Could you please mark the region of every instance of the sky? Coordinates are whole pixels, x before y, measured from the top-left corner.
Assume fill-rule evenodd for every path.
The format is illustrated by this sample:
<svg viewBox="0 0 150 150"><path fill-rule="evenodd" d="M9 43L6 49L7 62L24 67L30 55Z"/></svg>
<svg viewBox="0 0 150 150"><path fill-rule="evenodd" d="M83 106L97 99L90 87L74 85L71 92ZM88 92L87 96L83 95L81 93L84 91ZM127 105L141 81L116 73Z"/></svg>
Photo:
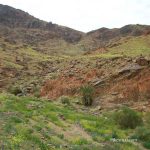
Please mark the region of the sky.
<svg viewBox="0 0 150 150"><path fill-rule="evenodd" d="M150 0L0 0L0 4L4 4L7 5L23 10L36 17L42 20L55 23L60 25L67 26L74 29L81 31L86 32L97 29L103 27L112 28L116 28L121 27L128 24L145 24L150 25Z"/></svg>

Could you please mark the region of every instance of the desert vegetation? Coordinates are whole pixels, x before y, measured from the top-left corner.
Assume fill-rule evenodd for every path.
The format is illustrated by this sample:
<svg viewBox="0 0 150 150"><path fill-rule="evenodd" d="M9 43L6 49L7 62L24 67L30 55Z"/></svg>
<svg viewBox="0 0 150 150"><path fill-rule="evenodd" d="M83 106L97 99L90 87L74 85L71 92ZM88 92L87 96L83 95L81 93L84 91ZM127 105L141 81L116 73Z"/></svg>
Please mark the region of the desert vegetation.
<svg viewBox="0 0 150 150"><path fill-rule="evenodd" d="M86 106L91 106L93 101L94 89L94 88L89 85L85 85L80 88L80 89L82 96L82 103Z"/></svg>
<svg viewBox="0 0 150 150"><path fill-rule="evenodd" d="M122 147L129 148L134 150L139 149L138 146L139 142L144 148L149 148L149 121L147 117L149 114L139 113L128 108L118 110L118 112L104 112L99 116L88 114L79 108L86 107L86 106L79 105L78 109L74 109L74 101L72 100L69 105L64 106L57 102L50 102L45 99L40 99L32 97L19 97L8 94L0 94L1 112L1 131L2 131L0 136L1 146L7 149L27 149L31 147L35 149L40 149L44 150L51 149L90 149L92 148L96 150L102 149L111 149L111 147L118 149L122 149ZM113 138L119 139L138 139L137 144L133 142L129 143L116 143L110 140ZM144 123L140 122L141 119L146 119ZM117 125L116 122L116 114L117 116ZM122 113L118 114L121 110ZM103 147L101 144L104 143Z"/></svg>
<svg viewBox="0 0 150 150"><path fill-rule="evenodd" d="M150 41L150 26L146 25L127 25L123 27L114 29L102 28L86 33L81 32L73 29L37 19L23 11L7 6L0 4L0 101L0 149L5 150L96 150L141 150L150 149Z"/></svg>

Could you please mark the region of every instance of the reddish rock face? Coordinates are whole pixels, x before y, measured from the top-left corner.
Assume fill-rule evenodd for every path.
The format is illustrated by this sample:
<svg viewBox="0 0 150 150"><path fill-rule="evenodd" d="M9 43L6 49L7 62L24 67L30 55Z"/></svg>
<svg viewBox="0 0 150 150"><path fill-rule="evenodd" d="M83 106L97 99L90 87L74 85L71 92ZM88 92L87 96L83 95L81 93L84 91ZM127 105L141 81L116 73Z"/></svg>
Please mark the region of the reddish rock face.
<svg viewBox="0 0 150 150"><path fill-rule="evenodd" d="M122 101L123 99L128 101L132 100L137 101L140 99L145 98L147 99L148 97L150 100L150 70L148 69L146 69L142 71L133 78L129 79L126 79L119 82L118 84L114 85L114 87L112 89L120 93L121 93L122 97Z"/></svg>
<svg viewBox="0 0 150 150"><path fill-rule="evenodd" d="M68 73L68 75L63 75L58 78L58 79L46 81L45 85L42 87L41 92L41 96L45 96L51 99L54 99L59 97L63 95L73 95L78 94L78 91L77 91L82 85L86 84L96 77L97 75L97 71L95 69L90 71L85 74L81 73L83 72L78 72L78 76L75 76L74 73L71 77Z"/></svg>

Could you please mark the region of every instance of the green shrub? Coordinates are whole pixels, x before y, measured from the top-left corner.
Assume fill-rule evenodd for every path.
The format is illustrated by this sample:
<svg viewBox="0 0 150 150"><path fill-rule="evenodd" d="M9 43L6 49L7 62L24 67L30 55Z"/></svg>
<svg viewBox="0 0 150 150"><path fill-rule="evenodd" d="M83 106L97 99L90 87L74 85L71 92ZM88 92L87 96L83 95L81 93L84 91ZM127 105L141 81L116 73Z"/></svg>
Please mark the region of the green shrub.
<svg viewBox="0 0 150 150"><path fill-rule="evenodd" d="M141 117L138 113L131 109L126 107L125 106L122 110L117 112L115 116L116 123L120 125L121 128L129 128L133 129L142 124L143 122Z"/></svg>
<svg viewBox="0 0 150 150"><path fill-rule="evenodd" d="M112 134L112 138L117 138L115 139L119 138L116 131L113 131Z"/></svg>
<svg viewBox="0 0 150 150"><path fill-rule="evenodd" d="M35 131L39 131L38 132L42 130L42 127L37 125L36 125L33 127L37 130Z"/></svg>
<svg viewBox="0 0 150 150"><path fill-rule="evenodd" d="M136 138L144 142L150 142L150 128L143 127L139 127L139 129L138 127L135 133Z"/></svg>
<svg viewBox="0 0 150 150"><path fill-rule="evenodd" d="M90 143L86 140L88 139L81 138L76 140L73 142L75 145L85 145Z"/></svg>
<svg viewBox="0 0 150 150"><path fill-rule="evenodd" d="M22 89L19 87L15 86L15 87L8 88L10 89L8 91L12 94L17 95L22 93Z"/></svg>
<svg viewBox="0 0 150 150"><path fill-rule="evenodd" d="M82 103L86 106L91 106L93 102L93 98L94 88L89 85L85 85L80 88L80 89L82 96Z"/></svg>
<svg viewBox="0 0 150 150"><path fill-rule="evenodd" d="M35 97L40 98L41 94L40 96L41 92L40 94L40 88L41 87L37 86L33 88L33 93Z"/></svg>
<svg viewBox="0 0 150 150"><path fill-rule="evenodd" d="M142 142L144 147L148 149L150 149L150 128L146 127L141 127L137 128L134 135L133 136Z"/></svg>
<svg viewBox="0 0 150 150"><path fill-rule="evenodd" d="M60 97L60 100L62 104L65 104L70 105L70 101L69 97L65 96L61 96L63 97Z"/></svg>
<svg viewBox="0 0 150 150"><path fill-rule="evenodd" d="M60 134L57 136L61 139L64 139L64 134Z"/></svg>
<svg viewBox="0 0 150 150"><path fill-rule="evenodd" d="M34 96L38 98L40 98L40 96L41 96L39 91L38 91L34 93Z"/></svg>
<svg viewBox="0 0 150 150"><path fill-rule="evenodd" d="M150 149L150 142L146 142L143 144L145 148Z"/></svg>
<svg viewBox="0 0 150 150"><path fill-rule="evenodd" d="M150 112L147 112L145 116L146 123L149 127L150 125Z"/></svg>
<svg viewBox="0 0 150 150"><path fill-rule="evenodd" d="M15 116L12 116L11 119L12 122L17 123L22 123L22 121L19 117Z"/></svg>

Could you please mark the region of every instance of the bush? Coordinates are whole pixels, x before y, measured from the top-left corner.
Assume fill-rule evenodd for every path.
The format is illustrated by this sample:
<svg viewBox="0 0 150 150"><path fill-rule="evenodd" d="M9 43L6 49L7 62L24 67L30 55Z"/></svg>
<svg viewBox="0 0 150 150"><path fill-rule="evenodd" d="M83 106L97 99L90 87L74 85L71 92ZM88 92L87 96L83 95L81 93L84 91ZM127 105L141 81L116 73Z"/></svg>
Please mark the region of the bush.
<svg viewBox="0 0 150 150"><path fill-rule="evenodd" d="M38 91L37 90L34 94L34 95L36 98L40 98L40 92Z"/></svg>
<svg viewBox="0 0 150 150"><path fill-rule="evenodd" d="M93 102L93 95L94 91L93 87L92 87L89 85L84 85L86 86L82 86L80 90L81 90L82 96L82 103L86 106L91 106Z"/></svg>
<svg viewBox="0 0 150 150"><path fill-rule="evenodd" d="M35 97L40 98L40 87L36 87L33 89L33 93Z"/></svg>
<svg viewBox="0 0 150 150"><path fill-rule="evenodd" d="M117 124L119 124L121 128L129 128L133 129L142 124L143 122L141 117L138 113L131 109L126 107L124 107L121 111L117 112L115 116L115 121L116 119Z"/></svg>
<svg viewBox="0 0 150 150"><path fill-rule="evenodd" d="M149 127L150 125L150 112L147 112L145 116L146 123Z"/></svg>
<svg viewBox="0 0 150 150"><path fill-rule="evenodd" d="M148 149L150 149L150 128L148 127L140 127L138 128L137 128L134 135L132 136L134 137L141 141L142 143L143 141L143 146Z"/></svg>
<svg viewBox="0 0 150 150"><path fill-rule="evenodd" d="M76 145L85 145L90 143L86 140L88 139L81 138L79 139L78 139L72 142Z"/></svg>
<svg viewBox="0 0 150 150"><path fill-rule="evenodd" d="M8 91L12 94L17 95L22 93L22 91L20 87L14 86L16 87L11 87Z"/></svg>
<svg viewBox="0 0 150 150"><path fill-rule="evenodd" d="M150 149L150 142L145 142L143 145L145 148Z"/></svg>
<svg viewBox="0 0 150 150"><path fill-rule="evenodd" d="M145 127L141 127L137 128L135 135L138 139L144 142L150 142L150 129Z"/></svg>
<svg viewBox="0 0 150 150"><path fill-rule="evenodd" d="M70 105L70 101L69 97L65 96L62 96L60 99L61 103L64 104Z"/></svg>

